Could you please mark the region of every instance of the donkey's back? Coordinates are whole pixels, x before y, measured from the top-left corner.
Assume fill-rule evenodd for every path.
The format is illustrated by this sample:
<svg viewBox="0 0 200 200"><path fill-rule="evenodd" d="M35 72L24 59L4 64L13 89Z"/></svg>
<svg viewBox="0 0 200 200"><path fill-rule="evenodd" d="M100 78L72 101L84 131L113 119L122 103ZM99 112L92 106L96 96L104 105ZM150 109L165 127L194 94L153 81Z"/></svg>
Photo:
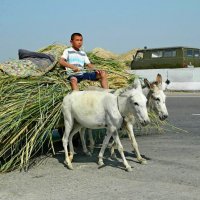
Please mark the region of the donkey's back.
<svg viewBox="0 0 200 200"><path fill-rule="evenodd" d="M118 127L121 122L121 116L118 109L116 97L113 94L100 92L98 91L74 91L66 96L63 101L62 109L65 117L70 116L71 116L71 118L76 120L77 122L85 127L90 128L101 128L113 123Z"/></svg>

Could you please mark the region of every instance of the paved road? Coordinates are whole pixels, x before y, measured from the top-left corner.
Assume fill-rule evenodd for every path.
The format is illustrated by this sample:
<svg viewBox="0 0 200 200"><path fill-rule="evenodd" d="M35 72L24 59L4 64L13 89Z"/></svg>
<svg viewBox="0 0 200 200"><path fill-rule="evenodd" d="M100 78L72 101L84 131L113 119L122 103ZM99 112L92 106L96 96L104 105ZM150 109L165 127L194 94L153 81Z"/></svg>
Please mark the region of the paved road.
<svg viewBox="0 0 200 200"><path fill-rule="evenodd" d="M6 174L0 176L0 199L5 200L47 200L82 199L131 199L142 200L146 199L151 200L170 200L174 199L179 200L200 200L200 103L200 96L192 94L169 93L167 101L167 105L170 116L169 121L179 128L187 130L189 132L177 132L177 130L168 128L167 132L163 134L142 135L137 138L141 153L148 159L148 165L142 165L138 164L131 150L130 142L126 139L122 140L125 150L127 159L133 168L133 172L125 172L121 162L110 160L107 156L106 163L106 167L97 170L96 159L98 148L92 157L86 157L80 153L75 156L74 163L75 170L71 171L66 169L63 164L64 155L63 151L57 152L56 158L49 158L45 159L39 165L32 168L26 173L13 172Z"/></svg>

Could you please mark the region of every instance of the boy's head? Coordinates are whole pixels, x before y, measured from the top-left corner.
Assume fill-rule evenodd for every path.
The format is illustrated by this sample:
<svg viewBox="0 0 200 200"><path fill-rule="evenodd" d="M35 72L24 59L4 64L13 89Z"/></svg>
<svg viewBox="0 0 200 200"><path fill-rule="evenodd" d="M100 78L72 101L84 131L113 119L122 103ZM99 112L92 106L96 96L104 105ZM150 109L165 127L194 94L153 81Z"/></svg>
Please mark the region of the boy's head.
<svg viewBox="0 0 200 200"><path fill-rule="evenodd" d="M77 50L79 50L81 47L83 43L83 39L82 34L78 33L73 33L71 36L71 41L70 41L72 45L73 48Z"/></svg>

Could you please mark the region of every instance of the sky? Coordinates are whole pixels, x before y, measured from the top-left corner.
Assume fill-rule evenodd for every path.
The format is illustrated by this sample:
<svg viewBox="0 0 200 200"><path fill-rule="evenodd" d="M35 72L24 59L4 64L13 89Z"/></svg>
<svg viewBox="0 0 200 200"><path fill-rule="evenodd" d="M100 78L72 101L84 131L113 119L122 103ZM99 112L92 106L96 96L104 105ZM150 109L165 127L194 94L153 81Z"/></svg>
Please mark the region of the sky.
<svg viewBox="0 0 200 200"><path fill-rule="evenodd" d="M21 48L34 51L53 43L60 43L70 45L70 37L73 32L79 32L83 34L84 42L83 48L86 52L91 51L93 48L100 47L118 54L126 52L134 48L142 48L146 46L150 48L176 46L187 46L200 48L200 0L105 0L96 1L94 0L0 0L0 63L11 58L17 58L18 50Z"/></svg>

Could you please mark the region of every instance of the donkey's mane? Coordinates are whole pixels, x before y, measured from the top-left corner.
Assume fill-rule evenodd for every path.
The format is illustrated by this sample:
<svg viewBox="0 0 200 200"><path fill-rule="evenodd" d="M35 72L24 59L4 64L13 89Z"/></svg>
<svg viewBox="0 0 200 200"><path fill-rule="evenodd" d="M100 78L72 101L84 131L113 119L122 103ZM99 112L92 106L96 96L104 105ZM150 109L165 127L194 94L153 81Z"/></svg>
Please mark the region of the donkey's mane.
<svg viewBox="0 0 200 200"><path fill-rule="evenodd" d="M129 86L117 89L114 93L116 95L120 95L134 88L134 85L133 84L129 85Z"/></svg>

